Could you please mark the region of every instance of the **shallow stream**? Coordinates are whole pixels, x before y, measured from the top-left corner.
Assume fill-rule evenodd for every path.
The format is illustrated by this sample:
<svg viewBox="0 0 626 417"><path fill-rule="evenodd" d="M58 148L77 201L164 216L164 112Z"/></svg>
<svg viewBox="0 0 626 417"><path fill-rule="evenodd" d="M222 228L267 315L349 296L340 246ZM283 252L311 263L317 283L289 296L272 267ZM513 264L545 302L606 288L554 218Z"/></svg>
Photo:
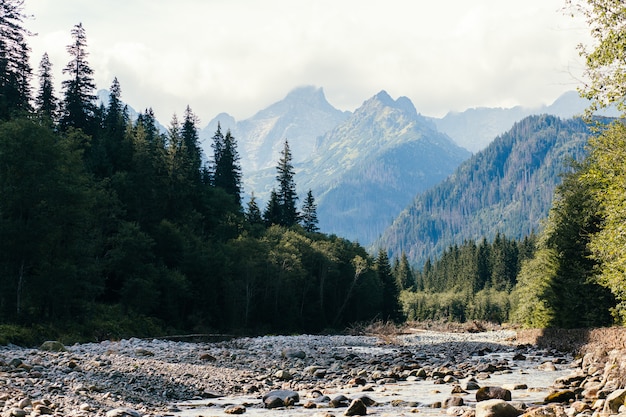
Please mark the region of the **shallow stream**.
<svg viewBox="0 0 626 417"><path fill-rule="evenodd" d="M424 415L443 415L450 411L442 408L433 408L432 404L444 401L452 396L452 383L438 384L432 379L423 380L410 378L414 380L399 381L394 383L372 385L373 390L363 393L363 387L328 388L323 392L331 398L341 394L351 399L366 395L379 404L368 407L367 414L379 416L408 416L417 413ZM505 387L513 385L526 387L519 389L511 390L513 402L521 402L527 405L541 403L548 393L556 379L573 372L567 359L550 357L543 354L535 356L529 355L522 360L514 360L515 351L499 352L471 358L475 363L493 360L502 360L509 363L510 370L491 373L487 379L476 378L480 386L494 386ZM307 392L300 392L300 402L290 407L274 409L264 409L261 398L263 394L227 396L222 398L188 401L175 404L173 415L177 417L224 416L226 407L233 405L245 405L245 416L320 416L327 413L337 416L344 416L345 408L323 408L307 409L302 406L310 399ZM393 351L392 347L351 346L347 349L373 353L378 349L381 353ZM466 406L475 406L476 391L470 391L466 394L455 394L462 397ZM556 370L546 370L539 365L552 360L557 363ZM408 345L414 345L408 339Z"/></svg>

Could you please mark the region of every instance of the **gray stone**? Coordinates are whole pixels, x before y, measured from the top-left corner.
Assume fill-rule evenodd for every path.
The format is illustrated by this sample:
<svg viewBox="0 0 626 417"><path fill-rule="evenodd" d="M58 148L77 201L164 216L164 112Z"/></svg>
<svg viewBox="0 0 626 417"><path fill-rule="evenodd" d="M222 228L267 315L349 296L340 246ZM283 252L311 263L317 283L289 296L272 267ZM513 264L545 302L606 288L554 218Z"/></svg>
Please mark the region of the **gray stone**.
<svg viewBox="0 0 626 417"><path fill-rule="evenodd" d="M108 411L107 413L106 411L106 417L142 417L142 414L135 410L129 408L121 407L120 408L116 408Z"/></svg>
<svg viewBox="0 0 626 417"><path fill-rule="evenodd" d="M306 358L306 354L307 353L302 350L290 348L287 348L282 350L281 355L283 358L289 358L304 359Z"/></svg>
<svg viewBox="0 0 626 417"><path fill-rule="evenodd" d="M63 344L61 342L57 341L45 341L40 347L39 349L44 351L57 352L66 352L67 350Z"/></svg>

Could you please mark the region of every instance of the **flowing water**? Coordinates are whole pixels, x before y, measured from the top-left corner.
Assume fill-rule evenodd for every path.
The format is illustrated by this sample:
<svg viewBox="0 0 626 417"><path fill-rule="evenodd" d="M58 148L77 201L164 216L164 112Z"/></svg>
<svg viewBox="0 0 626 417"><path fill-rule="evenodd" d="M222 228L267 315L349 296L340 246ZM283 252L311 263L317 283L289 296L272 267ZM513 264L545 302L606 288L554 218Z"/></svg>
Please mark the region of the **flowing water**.
<svg viewBox="0 0 626 417"><path fill-rule="evenodd" d="M376 401L379 405L368 407L368 415L387 416L408 416L417 413L430 416L446 414L447 410L440 408L432 408L432 404L442 402L451 397L452 384L436 384L434 380L422 380L416 379L373 386L373 391L363 392L363 387L326 389L324 393L331 398L337 395L342 394L349 398L357 398L365 395ZM472 358L476 363L492 360L506 360L509 364L510 370L493 373L486 379L478 379L479 386L504 386L511 385L526 386L526 388L512 390L512 401L530 405L542 402L557 378L570 374L572 370L568 364L556 365L556 370L544 370L539 365L553 358L544 355L536 356L529 355L524 360L513 360L514 351L489 354ZM242 395L177 403L172 414L178 417L223 416L225 408L231 405L244 405L246 409L245 416L320 416L326 413L337 416L343 415L346 408L328 408L306 409L302 406L309 399L306 392L300 392L300 402L291 407L275 409L266 409L262 407L261 395ZM475 390L462 395L466 406L475 406ZM381 347L350 347L351 350L371 351L378 349L382 352L389 348Z"/></svg>

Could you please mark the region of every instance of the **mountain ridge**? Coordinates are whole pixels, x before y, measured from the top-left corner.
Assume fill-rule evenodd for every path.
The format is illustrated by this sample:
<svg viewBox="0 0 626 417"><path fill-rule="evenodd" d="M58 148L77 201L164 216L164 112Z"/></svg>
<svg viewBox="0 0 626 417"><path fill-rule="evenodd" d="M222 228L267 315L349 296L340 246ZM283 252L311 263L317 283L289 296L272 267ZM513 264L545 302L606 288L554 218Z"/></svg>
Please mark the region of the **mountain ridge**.
<svg viewBox="0 0 626 417"><path fill-rule="evenodd" d="M560 180L560 174L565 171L567 159L580 159L584 154L584 149L589 130L581 119L562 119L549 115L534 115L514 124L510 130L496 138L489 146L461 164L454 173L439 184L423 193L416 196L413 202L403 209L373 246L387 248L392 256L399 256L403 251L414 265L422 265L427 259L436 257L452 244L461 244L463 240L492 239L496 233L502 233L511 238L522 238L539 229L541 219L545 218L550 207L555 188Z"/></svg>

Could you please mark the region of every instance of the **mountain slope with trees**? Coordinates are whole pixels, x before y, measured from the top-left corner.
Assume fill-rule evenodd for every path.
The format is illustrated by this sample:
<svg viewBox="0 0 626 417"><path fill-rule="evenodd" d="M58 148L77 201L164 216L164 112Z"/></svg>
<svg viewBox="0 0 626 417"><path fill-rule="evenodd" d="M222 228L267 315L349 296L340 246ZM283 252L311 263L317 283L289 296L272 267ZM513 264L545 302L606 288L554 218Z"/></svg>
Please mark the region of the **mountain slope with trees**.
<svg viewBox="0 0 626 417"><path fill-rule="evenodd" d="M583 158L585 142L589 135L589 128L581 119L562 120L553 116L542 115L529 117L514 125L510 131L497 138L484 150L466 161L446 180L421 194L401 213L376 244L389 250L393 257L405 252L412 264L422 266L429 258L434 259L452 244L460 244L465 240L493 239L498 232L512 238L520 239L540 229L540 223L547 215L556 185L560 182L560 175L568 169L568 161Z"/></svg>
<svg viewBox="0 0 626 417"><path fill-rule="evenodd" d="M304 187L312 189L317 199L321 230L349 238L367 244L379 236L392 219L409 203L416 193L423 191L445 178L464 160L470 156L468 152L454 144L450 138L436 130L430 121L418 114L410 100L404 96L394 100L383 91L368 100L345 121L322 137L319 145L310 160L298 166L297 182Z"/></svg>

